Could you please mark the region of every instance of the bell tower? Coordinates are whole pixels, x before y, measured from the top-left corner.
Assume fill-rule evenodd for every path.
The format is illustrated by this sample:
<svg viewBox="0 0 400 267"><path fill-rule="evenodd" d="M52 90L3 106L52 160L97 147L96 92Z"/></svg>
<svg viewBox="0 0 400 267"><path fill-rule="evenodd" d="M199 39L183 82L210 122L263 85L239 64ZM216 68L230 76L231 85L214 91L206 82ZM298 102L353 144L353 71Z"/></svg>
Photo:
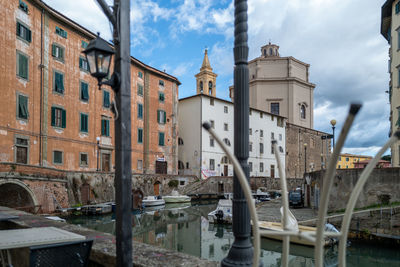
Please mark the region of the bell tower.
<svg viewBox="0 0 400 267"><path fill-rule="evenodd" d="M199 73L195 75L196 79L196 93L199 94L205 94L216 97L216 80L217 74L214 73L212 67L211 69L210 63L208 57L208 51L206 48L203 61L202 66Z"/></svg>

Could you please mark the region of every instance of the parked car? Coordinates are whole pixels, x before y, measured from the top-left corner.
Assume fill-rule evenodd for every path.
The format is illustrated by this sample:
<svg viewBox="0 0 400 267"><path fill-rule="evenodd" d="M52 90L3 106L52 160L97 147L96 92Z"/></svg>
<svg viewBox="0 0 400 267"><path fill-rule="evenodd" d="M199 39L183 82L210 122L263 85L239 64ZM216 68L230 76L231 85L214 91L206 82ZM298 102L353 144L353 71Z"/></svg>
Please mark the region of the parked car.
<svg viewBox="0 0 400 267"><path fill-rule="evenodd" d="M304 202L303 195L301 190L297 190L295 191L290 191L289 194L289 206L296 207L304 207Z"/></svg>

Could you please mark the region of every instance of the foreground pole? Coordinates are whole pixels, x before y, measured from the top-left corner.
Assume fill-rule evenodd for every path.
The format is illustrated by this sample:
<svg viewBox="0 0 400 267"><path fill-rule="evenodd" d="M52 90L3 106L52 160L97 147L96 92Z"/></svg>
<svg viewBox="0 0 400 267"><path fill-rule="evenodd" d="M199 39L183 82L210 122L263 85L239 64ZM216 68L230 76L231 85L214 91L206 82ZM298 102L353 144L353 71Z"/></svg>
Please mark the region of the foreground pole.
<svg viewBox="0 0 400 267"><path fill-rule="evenodd" d="M234 152L248 180L249 180L249 167L247 161L249 154L249 82L247 32L247 0L235 0L235 31L234 54L235 65L234 72ZM234 172L233 197L233 231L235 239L227 257L221 262L221 266L252 266L253 249L250 237L250 215L242 189L238 180L236 172Z"/></svg>
<svg viewBox="0 0 400 267"><path fill-rule="evenodd" d="M130 0L114 0L114 18L116 18L117 22L114 28L114 41L115 51L114 72L120 73L120 89L116 88L116 101L118 112L118 117L115 123L115 161L116 165L115 176L116 221L116 239L117 259L116 266L132 266L132 218L131 211L132 207L131 186L131 104L130 81Z"/></svg>

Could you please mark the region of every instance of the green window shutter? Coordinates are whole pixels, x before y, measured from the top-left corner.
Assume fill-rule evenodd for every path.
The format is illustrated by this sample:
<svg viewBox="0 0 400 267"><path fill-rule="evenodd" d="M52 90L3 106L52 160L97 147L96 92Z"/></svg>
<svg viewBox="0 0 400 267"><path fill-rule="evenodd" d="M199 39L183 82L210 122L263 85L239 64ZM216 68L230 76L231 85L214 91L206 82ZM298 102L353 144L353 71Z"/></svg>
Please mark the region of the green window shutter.
<svg viewBox="0 0 400 267"><path fill-rule="evenodd" d="M63 74L59 74L60 78L60 87L63 94L64 91L64 83L63 79L64 75Z"/></svg>
<svg viewBox="0 0 400 267"><path fill-rule="evenodd" d="M56 56L56 45L54 44L52 44L52 56Z"/></svg>
<svg viewBox="0 0 400 267"><path fill-rule="evenodd" d="M79 61L79 68L82 69L83 65L83 60L80 56Z"/></svg>
<svg viewBox="0 0 400 267"><path fill-rule="evenodd" d="M81 132L88 132L88 115L86 114L81 114Z"/></svg>
<svg viewBox="0 0 400 267"><path fill-rule="evenodd" d="M110 101L109 92L105 91L103 91L103 105L105 108L109 108L110 106Z"/></svg>
<svg viewBox="0 0 400 267"><path fill-rule="evenodd" d="M59 58L63 60L64 60L64 49L63 48L59 48Z"/></svg>
<svg viewBox="0 0 400 267"><path fill-rule="evenodd" d="M32 39L31 34L31 30L27 29L27 33L26 40L29 42L31 42L31 37Z"/></svg>
<svg viewBox="0 0 400 267"><path fill-rule="evenodd" d="M81 82L81 100L87 101L88 100L89 100L88 88L88 84L83 82Z"/></svg>
<svg viewBox="0 0 400 267"><path fill-rule="evenodd" d="M18 98L19 105L18 110L18 117L23 119L27 119L28 117L28 98L22 95L19 95Z"/></svg>
<svg viewBox="0 0 400 267"><path fill-rule="evenodd" d="M51 107L51 126L55 126L55 112L56 108L55 107Z"/></svg>
<svg viewBox="0 0 400 267"><path fill-rule="evenodd" d="M103 118L101 121L101 135L104 136L105 134L105 121Z"/></svg>
<svg viewBox="0 0 400 267"><path fill-rule="evenodd" d="M160 110L157 110L157 122L160 123Z"/></svg>
<svg viewBox="0 0 400 267"><path fill-rule="evenodd" d="M138 132L138 143L142 143L143 141L143 129L140 129L139 127Z"/></svg>
<svg viewBox="0 0 400 267"><path fill-rule="evenodd" d="M142 104L138 104L138 118L143 118L143 105Z"/></svg>
<svg viewBox="0 0 400 267"><path fill-rule="evenodd" d="M167 112L163 111L164 116L163 117L163 122L165 125L166 121L166 113Z"/></svg>
<svg viewBox="0 0 400 267"><path fill-rule="evenodd" d="M17 23L16 32L17 36L21 36L21 25L18 21Z"/></svg>
<svg viewBox="0 0 400 267"><path fill-rule="evenodd" d="M62 128L66 128L66 111L63 109L61 110L62 114L62 125L61 126Z"/></svg>
<svg viewBox="0 0 400 267"><path fill-rule="evenodd" d="M109 127L110 129L109 124L109 120L107 120L105 121L106 129L106 136L107 136L111 135L109 133Z"/></svg>
<svg viewBox="0 0 400 267"><path fill-rule="evenodd" d="M159 144L160 146L164 146L164 133L159 133Z"/></svg>

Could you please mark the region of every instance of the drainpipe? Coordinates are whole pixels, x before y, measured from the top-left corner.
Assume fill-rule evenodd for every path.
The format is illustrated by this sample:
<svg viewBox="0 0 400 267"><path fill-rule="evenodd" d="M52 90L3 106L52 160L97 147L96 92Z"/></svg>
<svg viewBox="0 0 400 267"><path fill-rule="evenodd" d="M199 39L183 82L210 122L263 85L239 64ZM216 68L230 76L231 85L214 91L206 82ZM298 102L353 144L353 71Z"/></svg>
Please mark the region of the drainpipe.
<svg viewBox="0 0 400 267"><path fill-rule="evenodd" d="M42 9L41 18L41 47L40 54L41 52L40 61L40 124L39 143L39 165L43 167L42 152L42 126L43 106L43 58L43 21L44 9Z"/></svg>

